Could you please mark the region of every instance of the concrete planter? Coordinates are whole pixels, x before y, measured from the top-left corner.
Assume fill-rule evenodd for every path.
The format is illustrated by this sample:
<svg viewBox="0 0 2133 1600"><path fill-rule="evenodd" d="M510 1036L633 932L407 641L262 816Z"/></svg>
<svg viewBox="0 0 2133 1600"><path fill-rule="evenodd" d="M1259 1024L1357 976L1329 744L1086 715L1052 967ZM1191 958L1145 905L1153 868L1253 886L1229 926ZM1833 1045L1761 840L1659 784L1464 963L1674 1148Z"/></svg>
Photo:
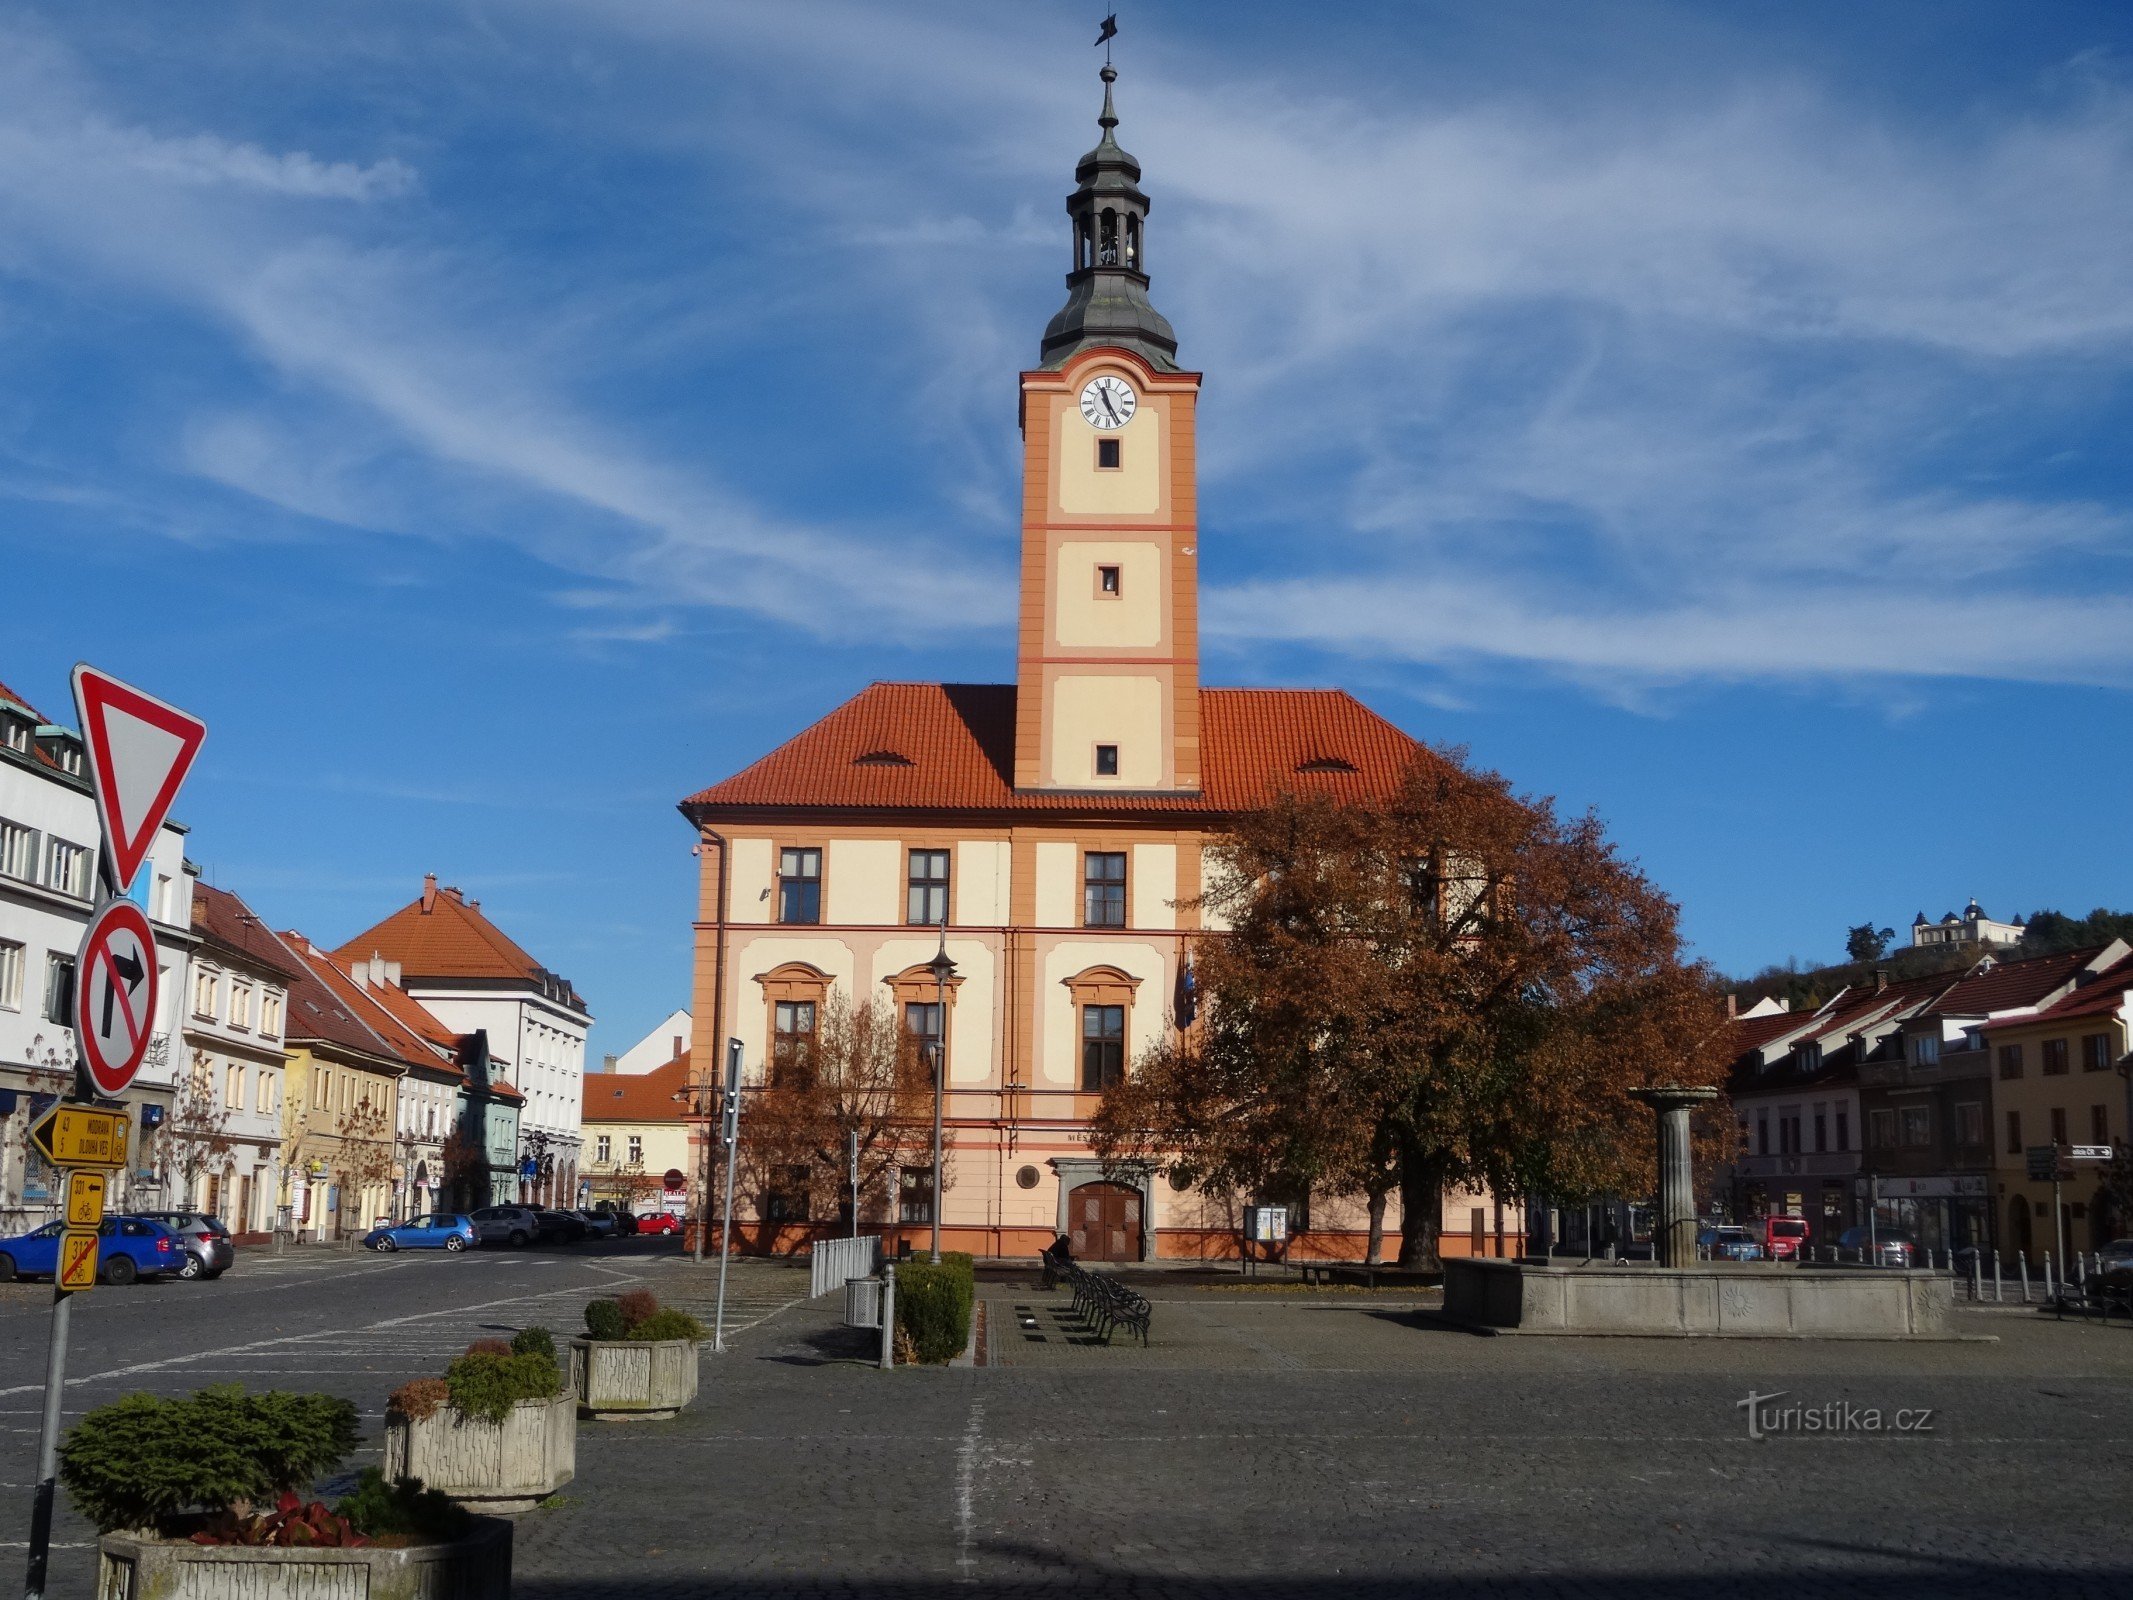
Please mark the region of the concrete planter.
<svg viewBox="0 0 2133 1600"><path fill-rule="evenodd" d="M608 1420L645 1420L671 1417L691 1403L698 1392L698 1344L694 1341L598 1341L574 1337L570 1342L569 1384L583 1415Z"/></svg>
<svg viewBox="0 0 2133 1600"><path fill-rule="evenodd" d="M414 1419L388 1412L384 1469L387 1479L410 1476L474 1509L508 1514L528 1510L572 1480L575 1471L576 1399L567 1390L552 1400L521 1400L501 1422L463 1418L447 1404L429 1418Z"/></svg>
<svg viewBox="0 0 2133 1600"><path fill-rule="evenodd" d="M449 1544L394 1548L367 1547L354 1549L205 1546L119 1534L105 1534L99 1541L98 1600L507 1600L511 1590L512 1534L510 1523L482 1517L466 1537Z"/></svg>

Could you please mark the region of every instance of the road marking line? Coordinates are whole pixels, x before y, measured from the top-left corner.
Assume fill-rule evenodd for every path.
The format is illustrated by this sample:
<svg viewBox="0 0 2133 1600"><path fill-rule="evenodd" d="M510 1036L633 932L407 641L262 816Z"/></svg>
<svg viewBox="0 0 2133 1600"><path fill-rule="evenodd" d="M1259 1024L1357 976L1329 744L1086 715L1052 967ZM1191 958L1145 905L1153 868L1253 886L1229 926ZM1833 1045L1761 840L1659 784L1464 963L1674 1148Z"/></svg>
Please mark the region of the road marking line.
<svg viewBox="0 0 2133 1600"><path fill-rule="evenodd" d="M332 1329L242 1344L132 1365L66 1379L68 1387L155 1372L221 1357L305 1344L312 1341L355 1336L372 1330L403 1327L420 1322L585 1292L588 1286L580 1285L568 1289L547 1291L395 1318L350 1328ZM0 1397L45 1391L41 1382L0 1389ZM643 1274L612 1273L610 1277L619 1282L641 1282ZM594 1264L594 1270L606 1272L606 1268Z"/></svg>

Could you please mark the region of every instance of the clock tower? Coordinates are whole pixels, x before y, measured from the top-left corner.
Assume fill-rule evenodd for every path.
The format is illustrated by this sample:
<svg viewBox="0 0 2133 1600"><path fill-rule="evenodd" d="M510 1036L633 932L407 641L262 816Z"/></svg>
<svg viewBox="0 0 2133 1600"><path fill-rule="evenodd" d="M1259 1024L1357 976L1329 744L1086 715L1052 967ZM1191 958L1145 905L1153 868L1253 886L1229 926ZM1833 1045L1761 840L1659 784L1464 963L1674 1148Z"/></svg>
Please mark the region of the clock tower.
<svg viewBox="0 0 2133 1600"><path fill-rule="evenodd" d="M1194 419L1200 374L1179 370L1172 328L1148 301L1145 224L1150 202L1139 188L1140 165L1115 142L1114 68L1105 65L1100 142L1076 166L1077 189L1067 199L1073 251L1067 302L1043 333L1039 368L1021 376L1021 422L1025 452L1014 779L1016 790L1194 794L1201 788Z"/></svg>

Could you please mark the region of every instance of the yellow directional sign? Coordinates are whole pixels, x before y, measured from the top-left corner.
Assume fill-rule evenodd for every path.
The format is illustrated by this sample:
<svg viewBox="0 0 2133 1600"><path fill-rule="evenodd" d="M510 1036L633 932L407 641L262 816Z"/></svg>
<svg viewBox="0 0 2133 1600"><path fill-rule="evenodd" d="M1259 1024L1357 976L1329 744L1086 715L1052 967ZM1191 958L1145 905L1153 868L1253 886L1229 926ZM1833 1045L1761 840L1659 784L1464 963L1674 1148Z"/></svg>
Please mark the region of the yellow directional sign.
<svg viewBox="0 0 2133 1600"><path fill-rule="evenodd" d="M62 1236L57 1275L57 1288L74 1291L92 1289L96 1283L99 1235L96 1231L67 1229Z"/></svg>
<svg viewBox="0 0 2133 1600"><path fill-rule="evenodd" d="M108 1178L103 1170L73 1169L66 1175L64 1215L68 1227L96 1229L104 1218Z"/></svg>
<svg viewBox="0 0 2133 1600"><path fill-rule="evenodd" d="M122 1113L75 1105L58 1104L30 1129L30 1138L38 1150L57 1166L122 1167L127 1161L129 1126L128 1118Z"/></svg>

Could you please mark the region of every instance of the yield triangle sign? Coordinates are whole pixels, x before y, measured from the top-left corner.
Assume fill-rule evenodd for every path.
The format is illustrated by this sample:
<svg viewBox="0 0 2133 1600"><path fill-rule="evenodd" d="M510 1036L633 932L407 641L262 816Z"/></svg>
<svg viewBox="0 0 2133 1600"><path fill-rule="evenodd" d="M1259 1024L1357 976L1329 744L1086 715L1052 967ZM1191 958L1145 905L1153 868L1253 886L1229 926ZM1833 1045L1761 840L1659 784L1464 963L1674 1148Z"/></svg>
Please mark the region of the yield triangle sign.
<svg viewBox="0 0 2133 1600"><path fill-rule="evenodd" d="M73 684L104 839L107 876L117 892L124 895L140 869L206 734L203 721L84 663L75 666Z"/></svg>

